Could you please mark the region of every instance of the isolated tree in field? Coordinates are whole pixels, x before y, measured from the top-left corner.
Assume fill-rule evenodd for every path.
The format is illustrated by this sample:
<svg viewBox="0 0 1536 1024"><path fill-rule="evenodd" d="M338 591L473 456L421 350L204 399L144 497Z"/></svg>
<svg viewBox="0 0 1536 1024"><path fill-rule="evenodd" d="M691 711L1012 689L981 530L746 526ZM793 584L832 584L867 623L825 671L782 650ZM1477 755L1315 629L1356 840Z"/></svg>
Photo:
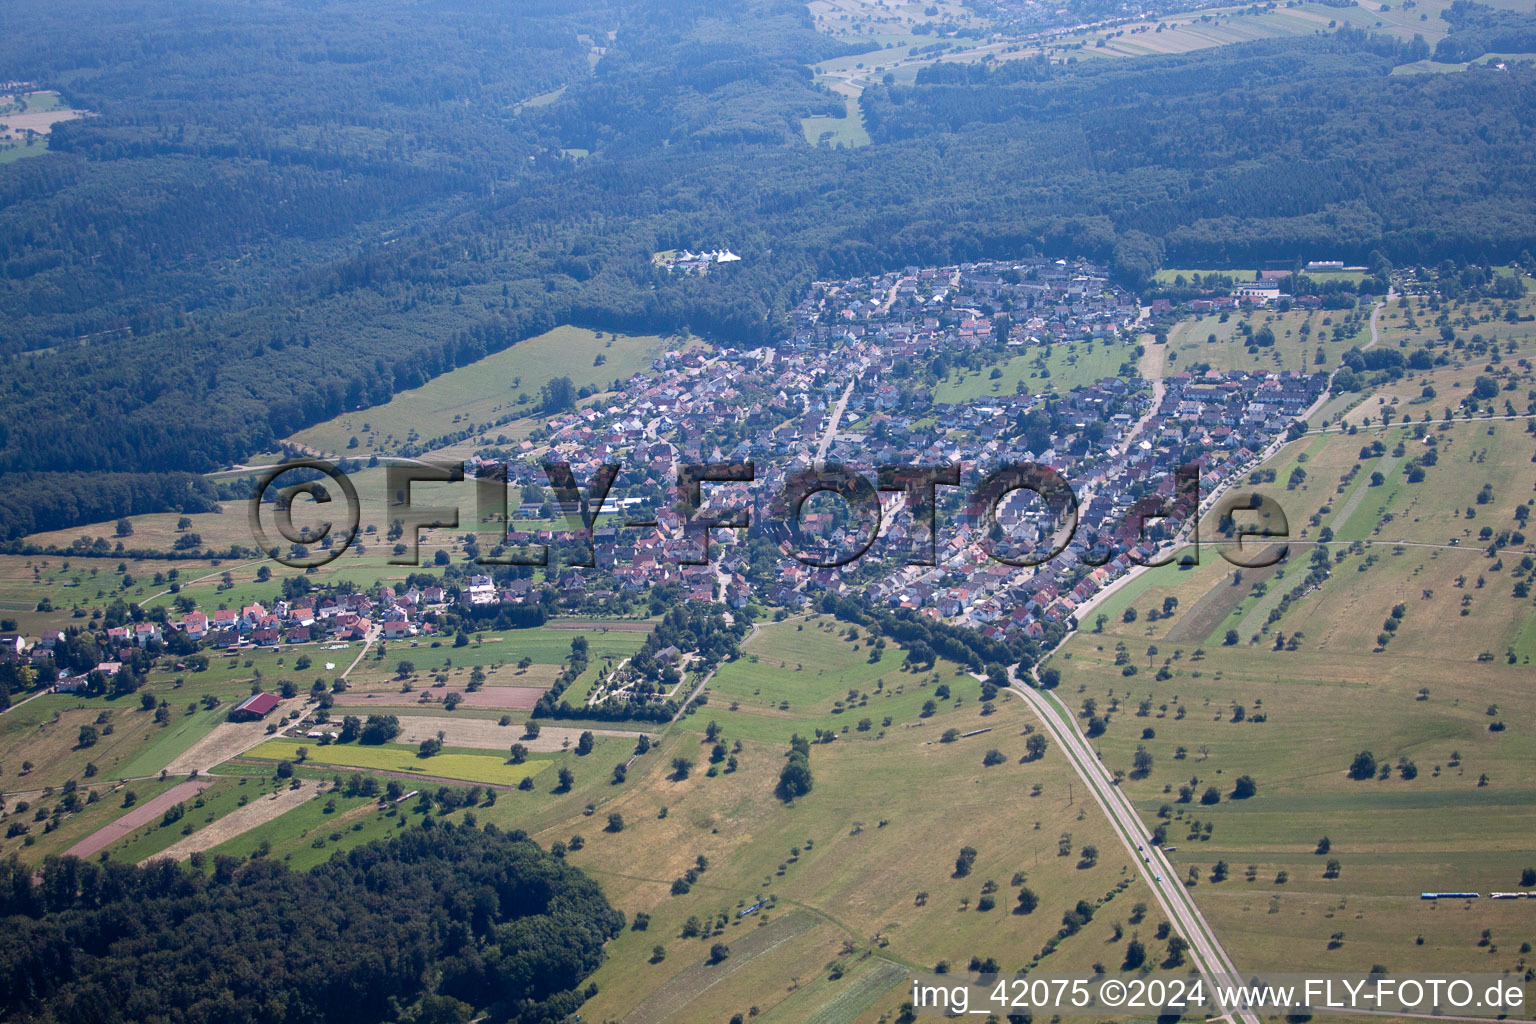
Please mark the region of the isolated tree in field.
<svg viewBox="0 0 1536 1024"><path fill-rule="evenodd" d="M1139 940L1133 939L1127 945L1122 968L1125 972L1139 969L1145 963L1146 957L1145 946Z"/></svg>
<svg viewBox="0 0 1536 1024"><path fill-rule="evenodd" d="M623 762L614 765L612 780L612 784L616 785L624 783L627 779L627 765Z"/></svg>
<svg viewBox="0 0 1536 1024"><path fill-rule="evenodd" d="M708 962L713 965L721 963L730 956L730 951L729 946L724 943L714 943L711 947L710 954Z"/></svg>
<svg viewBox="0 0 1536 1024"><path fill-rule="evenodd" d="M1026 754L1027 760L1034 761L1043 758L1049 746L1049 741L1041 732L1030 733L1026 740Z"/></svg>
<svg viewBox="0 0 1536 1024"><path fill-rule="evenodd" d="M1224 881L1229 876L1229 866L1225 860L1218 860L1214 866L1211 873L1211 881L1217 883Z"/></svg>
<svg viewBox="0 0 1536 1024"><path fill-rule="evenodd" d="M1318 842L1314 852L1317 855L1324 855L1330 852L1331 848L1331 841L1328 836L1324 836Z"/></svg>
<svg viewBox="0 0 1536 1024"><path fill-rule="evenodd" d="M973 848L966 846L961 849L957 857L953 877L959 878L969 876L978 852Z"/></svg>
<svg viewBox="0 0 1536 1024"><path fill-rule="evenodd" d="M1522 870L1520 881L1520 886L1529 888L1530 887L1536 886L1536 868L1528 867Z"/></svg>
<svg viewBox="0 0 1536 1024"><path fill-rule="evenodd" d="M1007 759L998 749L992 748L987 751L983 759L983 765L989 767L1004 763Z"/></svg>
<svg viewBox="0 0 1536 1024"><path fill-rule="evenodd" d="M621 814L617 812L608 814L608 823L605 831L612 833L616 833L622 831L624 827L624 822Z"/></svg>
<svg viewBox="0 0 1536 1024"><path fill-rule="evenodd" d="M1208 786L1200 798L1203 805L1213 805L1220 802L1220 791L1214 786Z"/></svg>
<svg viewBox="0 0 1536 1024"><path fill-rule="evenodd" d="M591 731L583 731L580 735L574 752L579 756L584 756L592 751L595 743L595 737Z"/></svg>
<svg viewBox="0 0 1536 1024"><path fill-rule="evenodd" d="M795 734L791 741L791 747L775 790L776 795L786 803L810 792L814 784L809 759L810 746L808 741Z"/></svg>
<svg viewBox="0 0 1536 1024"><path fill-rule="evenodd" d="M548 414L563 412L574 408L577 397L577 389L569 377L561 376L552 379L541 386L541 399L543 411Z"/></svg>
<svg viewBox="0 0 1536 1024"><path fill-rule="evenodd" d="M1185 961L1185 955L1188 948L1188 942L1179 936L1171 936L1168 941L1167 956L1162 966L1168 969L1176 968L1183 965Z"/></svg>
<svg viewBox="0 0 1536 1024"><path fill-rule="evenodd" d="M1039 900L1037 894L1031 889L1026 886L1019 890L1015 913L1025 915L1032 913L1038 906Z"/></svg>
<svg viewBox="0 0 1536 1024"><path fill-rule="evenodd" d="M1324 877L1330 879L1339 877L1341 869L1341 862L1337 859L1329 859L1326 863L1325 868Z"/></svg>
<svg viewBox="0 0 1536 1024"><path fill-rule="evenodd" d="M568 792L574 784L575 779L574 775L570 769L566 767L561 767L558 772L557 777L557 786L555 792L560 793Z"/></svg>
<svg viewBox="0 0 1536 1024"><path fill-rule="evenodd" d="M452 711L458 707L463 701L463 695L457 692L451 692L444 698L443 705L445 711Z"/></svg>
<svg viewBox="0 0 1536 1024"><path fill-rule="evenodd" d="M1142 745L1138 745L1133 758L1133 766L1132 777L1137 778L1145 778L1153 768L1153 755Z"/></svg>
<svg viewBox="0 0 1536 1024"><path fill-rule="evenodd" d="M528 751L527 747L521 743L515 743L510 746L509 755L509 763L516 765L524 763L527 759Z"/></svg>
<svg viewBox="0 0 1536 1024"><path fill-rule="evenodd" d="M1256 794L1256 784L1250 776L1244 774L1236 780L1232 794L1232 799L1248 799Z"/></svg>
<svg viewBox="0 0 1536 1024"><path fill-rule="evenodd" d="M535 721L530 720L526 723L523 738L531 740L537 739L540 734L540 725Z"/></svg>
<svg viewBox="0 0 1536 1024"><path fill-rule="evenodd" d="M1225 634L1223 644L1226 646L1236 646L1240 641L1240 637L1236 629L1228 629Z"/></svg>
<svg viewBox="0 0 1536 1024"><path fill-rule="evenodd" d="M1348 772L1349 778L1356 780L1366 780L1374 777L1377 769L1377 763L1371 751L1362 751L1355 756Z"/></svg>
<svg viewBox="0 0 1536 1024"><path fill-rule="evenodd" d="M397 664L396 671L397 678L403 679L415 673L415 667L412 661L406 660L402 660Z"/></svg>
<svg viewBox="0 0 1536 1024"><path fill-rule="evenodd" d="M98 741L98 731L93 725L83 725L79 728L78 739L78 748L87 748L95 745Z"/></svg>
<svg viewBox="0 0 1536 1024"><path fill-rule="evenodd" d="M677 756L672 759L671 764L673 771L673 778L677 781L681 781L687 778L694 764L692 760L683 756Z"/></svg>

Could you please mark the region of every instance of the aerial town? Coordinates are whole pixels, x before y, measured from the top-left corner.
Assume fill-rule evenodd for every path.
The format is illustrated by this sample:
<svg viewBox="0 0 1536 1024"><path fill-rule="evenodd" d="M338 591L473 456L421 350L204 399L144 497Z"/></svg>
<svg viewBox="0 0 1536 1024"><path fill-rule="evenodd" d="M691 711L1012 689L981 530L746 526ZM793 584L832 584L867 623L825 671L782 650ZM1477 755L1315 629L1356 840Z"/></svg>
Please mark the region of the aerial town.
<svg viewBox="0 0 1536 1024"><path fill-rule="evenodd" d="M793 314L793 332L774 347L670 350L626 383L621 400L555 416L513 450L486 449L469 458L466 473L505 473L512 489L544 497L513 504L505 546L554 545L547 585L525 567L453 566L432 585L381 588L211 610L187 608L171 621L126 623L107 629L107 660L61 674L61 689L81 688L88 670L111 676L130 649L163 639L162 630L220 650L366 639L405 640L437 632L441 611L451 606L484 614L500 607L556 603L570 609L610 610L613 602L671 587L682 597L741 608L754 601L786 609L809 608L827 598L858 598L1006 640L1055 641L1100 590L1183 532L1194 506L1178 472L1194 475L1203 498L1277 446L1327 391L1327 374L1178 372L1151 383L1134 372L1151 315L1092 263L1034 260L921 269L816 285ZM790 479L829 462L872 476L877 467L956 467L958 486L936 486L932 516L915 518L900 491L882 489L878 524L806 503L793 530L778 495ZM996 496L995 508L977 506L970 485L996 467L1019 463L1046 465L1070 484L1075 498L1075 530L1061 534L1065 513L1020 488ZM599 508L588 502L591 565L581 568L588 535L581 509L550 500L544 464L567 462L584 488L605 463L622 467ZM695 511L672 501L680 465L752 463L750 482L708 484ZM1041 368L1042 378L968 399L944 400L943 381L968 370L995 381L1021 358ZM1115 373L1058 382L1045 368L1051 351L1070 347L1109 358ZM736 519L748 528L712 530L707 558L699 524ZM1265 292L1213 300L1233 308L1273 301ZM53 646L44 639L30 653L43 659Z"/></svg>

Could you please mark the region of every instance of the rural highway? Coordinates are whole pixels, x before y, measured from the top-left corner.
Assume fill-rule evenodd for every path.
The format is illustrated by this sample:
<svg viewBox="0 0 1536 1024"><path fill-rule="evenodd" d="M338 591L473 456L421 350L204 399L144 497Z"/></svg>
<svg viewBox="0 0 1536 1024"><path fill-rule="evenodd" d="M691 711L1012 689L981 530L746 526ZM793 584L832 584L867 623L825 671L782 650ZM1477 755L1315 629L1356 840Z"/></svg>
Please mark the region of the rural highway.
<svg viewBox="0 0 1536 1024"><path fill-rule="evenodd" d="M1219 984L1242 984L1241 976L1162 851L1151 844L1150 835L1132 805L1078 729L1070 712L1050 693L1019 683L1015 676L1013 688L1028 702L1099 803L1119 838L1132 855L1141 874L1171 922L1190 944L1189 955L1203 975ZM1209 1016L1230 1014L1245 1024L1259 1024L1258 1016L1245 1008L1223 1007L1206 1009Z"/></svg>

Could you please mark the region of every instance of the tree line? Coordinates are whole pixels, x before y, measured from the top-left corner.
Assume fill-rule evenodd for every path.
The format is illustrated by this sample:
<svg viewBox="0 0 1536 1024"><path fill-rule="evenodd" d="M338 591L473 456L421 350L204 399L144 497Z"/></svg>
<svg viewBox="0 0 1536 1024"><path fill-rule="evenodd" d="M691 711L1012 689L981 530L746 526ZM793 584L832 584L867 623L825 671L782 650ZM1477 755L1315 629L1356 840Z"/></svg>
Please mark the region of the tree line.
<svg viewBox="0 0 1536 1024"><path fill-rule="evenodd" d="M432 825L354 849L302 874L260 857L244 863L219 856L208 874L161 859L142 867L51 857L37 877L14 857L0 864L0 1006L8 1018L63 1024L155 1020L207 1024L418 1021L465 1022L478 1011L495 1021L548 1024L564 1019L587 998L580 984L603 960L603 944L623 927L623 916L609 906L595 882L519 833L428 820Z"/></svg>
<svg viewBox="0 0 1536 1024"><path fill-rule="evenodd" d="M811 30L790 0L616 0L503 7L475 0L439 25L402 2L328 14L320 35L304 16L217 0L198 16L232 23L216 33L164 0L119 15L25 0L31 34L0 42L12 73L67 85L70 101L103 114L56 127L56 151L0 169L0 472L202 472L235 462L302 427L388 397L564 322L637 334L684 328L735 344L761 344L787 331L786 313L812 280L979 258L1051 254L1099 257L1134 286L1162 265L1251 265L1295 257L1433 263L1447 256L1501 263L1532 247L1536 205L1522 185L1536 164L1525 112L1536 107L1536 72L1519 66L1447 76L1389 76L1401 54L1360 33L1260 42L1132 61L1002 62L995 69L927 72L916 85L874 85L863 94L862 116L876 144L853 150L809 146L797 134L799 117L836 110L806 65L847 50ZM649 261L657 250L722 245L744 261L704 276L671 274ZM575 37L620 28L593 74ZM516 101L565 84L549 103L517 109ZM530 56L511 62L483 34ZM389 41L410 37L404 57Z"/></svg>

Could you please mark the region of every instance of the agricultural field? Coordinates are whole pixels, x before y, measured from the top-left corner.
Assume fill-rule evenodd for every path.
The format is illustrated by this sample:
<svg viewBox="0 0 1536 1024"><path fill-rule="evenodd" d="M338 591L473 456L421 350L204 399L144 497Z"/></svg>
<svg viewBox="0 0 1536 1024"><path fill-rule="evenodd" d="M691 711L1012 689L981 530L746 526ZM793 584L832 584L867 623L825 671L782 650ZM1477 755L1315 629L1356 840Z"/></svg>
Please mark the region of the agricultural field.
<svg viewBox="0 0 1536 1024"><path fill-rule="evenodd" d="M1020 763L1033 719L1020 700L1006 699L984 714L976 681L940 663L937 676L953 691L924 719L921 703L938 695L933 673L903 671L897 650L869 665L869 648L827 619L794 617L764 627L744 645L744 657L723 667L709 686L709 703L683 721L662 752L664 768L678 752L696 762L686 780L656 771L600 809L568 857L600 880L611 898L630 915L649 914L648 926L616 939L583 1016L601 1020L635 1013L634 1020L723 1019L756 1006L765 1020L871 1020L901 1003L907 970L927 970L940 958L962 968L971 956L996 956L1007 971L1022 967L1060 927L1061 912L1077 899L1113 895L1083 932L1064 941L1050 960L1052 970L1086 969L1094 960L1119 965L1124 942L1137 933L1158 960L1157 913L1140 918L1134 909L1148 894L1130 876L1129 854L1114 840L1097 809L1071 790L1072 771L1053 749L1038 761ZM811 745L814 791L786 805L773 792L790 734L812 737L818 728L838 739ZM710 722L738 764L710 767ZM1012 914L1020 884L1040 893L1040 908L1028 915ZM674 895L672 883L703 855L708 866L687 891ZM970 875L952 878L961 846L978 851ZM541 841L563 840L575 823L559 823L539 834ZM712 942L727 943L731 957L719 964L706 963ZM713 923L699 937L683 938L690 918ZM609 809L623 817L620 832L600 831ZM940 742L947 730L988 732ZM998 748L1002 763L985 767L983 754ZM764 898L770 905L742 914Z"/></svg>
<svg viewBox="0 0 1536 1024"><path fill-rule="evenodd" d="M827 145L834 148L843 147L850 148L869 144L870 138L863 125L861 112L855 99L845 97L846 113L843 117L817 115L801 118L800 122L806 141L812 145Z"/></svg>
<svg viewBox="0 0 1536 1024"><path fill-rule="evenodd" d="M1063 678L1056 694L1086 728L1091 715L1109 722L1092 740L1152 828L1163 824L1174 862L1194 873L1196 899L1236 961L1246 969L1497 969L1524 969L1519 944L1536 939L1523 912L1505 904L1437 905L1419 900L1421 890L1514 890L1528 864L1528 824L1536 789L1531 733L1536 697L1525 692L1536 619L1528 585L1536 550L1520 533L1536 487L1535 442L1525 420L1441 420L1438 407L1431 423L1382 426L1372 397L1373 424L1301 438L1272 458L1277 480L1254 488L1279 500L1290 522L1290 556L1267 569L1239 569L1217 557L1209 518L1198 567L1169 566L1143 573L1100 605L1052 662ZM1465 369L1447 365L1428 374L1445 391ZM1364 780L1348 774L1362 749L1376 762ZM1234 800L1238 777L1251 776L1257 793ZM1307 584L1318 557L1328 562L1328 578ZM1226 880L1211 879L1216 861L1230 865ZM1423 478L1408 483L1409 462L1423 467Z"/></svg>
<svg viewBox="0 0 1536 1024"><path fill-rule="evenodd" d="M0 858L15 855L27 863L39 863L47 857L61 854L119 820L139 804L149 802L186 781L180 778L150 778L130 783L108 783L82 786L83 800L79 810L55 817L48 813L41 822L35 816L38 809L55 809L61 801L62 789L47 797L41 790L6 791L6 810L22 819L27 831L8 836L11 822L0 835ZM126 794L131 791L134 795L134 805L125 805Z"/></svg>
<svg viewBox="0 0 1536 1024"><path fill-rule="evenodd" d="M1201 366L1221 372L1236 371L1273 372L1286 370L1307 373L1331 370L1351 346L1364 346L1370 339L1365 325L1369 310L1353 315L1344 312L1294 310L1284 313L1263 308L1246 311L1203 315L1181 320L1168 334L1168 373L1201 372ZM1250 343L1267 329L1274 342L1265 346ZM1334 340L1334 328L1359 331L1352 336ZM1318 352L1323 353L1323 362L1317 362Z"/></svg>
<svg viewBox="0 0 1536 1024"><path fill-rule="evenodd" d="M870 0L811 0L808 7L815 24L820 31L848 42L874 41L882 46L918 42L932 42L934 37L916 34L912 31L915 26L931 22L962 26L979 24L979 20L965 5L954 0L939 0L935 3Z"/></svg>
<svg viewBox="0 0 1536 1024"><path fill-rule="evenodd" d="M541 387L555 377L568 377L577 388L590 385L606 391L608 385L649 367L653 358L666 347L683 347L683 343L652 336L628 336L563 326L438 377L417 389L399 394L383 405L349 413L295 434L290 442L334 457L352 454L397 454L403 446L420 444L473 428L483 435L480 443L493 443L499 434L520 440L539 418L528 418L536 407ZM522 418L501 426L492 426L498 419L516 414Z"/></svg>
<svg viewBox="0 0 1536 1024"><path fill-rule="evenodd" d="M420 757L415 748L397 744L374 746L347 744L318 745L301 740L274 739L246 751L245 757L252 760L277 762L299 760L300 749L307 751L307 760L317 765L365 769L432 779L446 779L510 786L514 786L527 777L533 777L548 767L548 761L530 761L520 765L509 764L503 755L489 756L479 751L460 753L445 747L445 752L432 757ZM508 745L515 741L515 735L509 736Z"/></svg>
<svg viewBox="0 0 1536 1024"><path fill-rule="evenodd" d="M1190 281L1197 274L1215 273L1227 276L1238 282L1250 282L1258 279L1260 271L1256 268L1165 268L1155 271L1153 277L1156 282L1163 285L1181 285ZM1307 277L1320 283L1346 281L1356 285L1369 276L1368 271L1362 269L1347 270L1303 271Z"/></svg>
<svg viewBox="0 0 1536 1024"><path fill-rule="evenodd" d="M48 137L54 124L88 115L88 111L74 110L57 91L46 90L21 93L0 93L0 165L46 152L48 147Z"/></svg>
<svg viewBox="0 0 1536 1024"><path fill-rule="evenodd" d="M1134 347L1114 341L1101 340L1058 344L1032 350L1030 354L1015 356L993 367L988 366L972 371L957 367L932 391L936 403L960 403L980 400L995 395L1014 395L1022 384L1027 393L1065 392L1109 376L1117 376L1122 365L1136 362Z"/></svg>

